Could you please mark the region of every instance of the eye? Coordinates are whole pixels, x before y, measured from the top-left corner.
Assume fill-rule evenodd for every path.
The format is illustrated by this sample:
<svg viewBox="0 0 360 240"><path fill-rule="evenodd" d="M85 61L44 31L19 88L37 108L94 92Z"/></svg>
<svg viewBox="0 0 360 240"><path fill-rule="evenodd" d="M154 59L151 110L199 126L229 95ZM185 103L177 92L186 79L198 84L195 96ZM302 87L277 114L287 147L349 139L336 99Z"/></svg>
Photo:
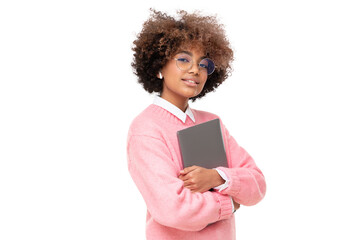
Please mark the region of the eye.
<svg viewBox="0 0 360 240"><path fill-rule="evenodd" d="M178 62L182 63L186 64L184 63L188 63L192 62L192 60L191 56L190 56L187 54L181 53L177 55L176 58Z"/></svg>
<svg viewBox="0 0 360 240"><path fill-rule="evenodd" d="M186 63L190 62L187 58L183 58L181 57L177 59L178 61Z"/></svg>
<svg viewBox="0 0 360 240"><path fill-rule="evenodd" d="M203 63L200 63L199 65L200 67L208 69L208 65Z"/></svg>
<svg viewBox="0 0 360 240"><path fill-rule="evenodd" d="M209 67L209 62L205 59L203 59L199 64L200 67L208 69Z"/></svg>

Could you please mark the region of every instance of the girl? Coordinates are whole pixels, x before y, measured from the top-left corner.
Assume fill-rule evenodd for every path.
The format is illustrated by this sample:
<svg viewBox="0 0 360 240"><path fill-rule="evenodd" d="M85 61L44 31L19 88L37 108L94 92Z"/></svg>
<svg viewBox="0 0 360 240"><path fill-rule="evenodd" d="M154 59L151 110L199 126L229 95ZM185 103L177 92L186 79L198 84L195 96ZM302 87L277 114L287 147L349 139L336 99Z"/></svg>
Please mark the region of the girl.
<svg viewBox="0 0 360 240"><path fill-rule="evenodd" d="M222 123L221 125L229 168L221 167L210 169L194 166L183 169L177 137L177 131L220 117L214 114L190 108L188 102L201 98L219 86L228 76L231 70L230 63L233 59L233 53L226 38L222 24L218 24L216 18L211 16L202 16L196 13L190 14L184 11L178 11L180 18L176 19L166 14L153 10L150 18L144 23L143 28L134 43L134 58L132 66L140 84L150 93L155 92L159 93L152 104L134 119L129 129L127 147L129 172L145 201L147 207L146 228L147 239L207 239L236 239L234 212L242 205L253 205L259 202L264 196L266 188L264 177L252 158L243 148L239 146Z"/></svg>

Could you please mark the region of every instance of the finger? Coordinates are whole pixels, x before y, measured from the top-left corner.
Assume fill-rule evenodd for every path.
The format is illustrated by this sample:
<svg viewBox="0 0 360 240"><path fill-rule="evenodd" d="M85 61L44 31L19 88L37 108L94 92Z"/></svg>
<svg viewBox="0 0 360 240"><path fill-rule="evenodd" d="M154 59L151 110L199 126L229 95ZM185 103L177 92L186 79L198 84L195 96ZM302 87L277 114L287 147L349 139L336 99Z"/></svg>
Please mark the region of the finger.
<svg viewBox="0 0 360 240"><path fill-rule="evenodd" d="M184 182L184 187L185 187L191 190L195 190L196 191L197 190L196 186L192 183L186 182L185 184Z"/></svg>
<svg viewBox="0 0 360 240"><path fill-rule="evenodd" d="M186 188L190 190L192 190L194 189L190 186L184 186L184 188Z"/></svg>
<svg viewBox="0 0 360 240"><path fill-rule="evenodd" d="M194 166L196 165L189 167L185 168L179 172L181 173L179 174L186 174L192 171L193 171L198 168L198 166Z"/></svg>
<svg viewBox="0 0 360 240"><path fill-rule="evenodd" d="M183 185L186 187L190 187L194 184L193 183L188 181L184 181Z"/></svg>
<svg viewBox="0 0 360 240"><path fill-rule="evenodd" d="M190 177L186 175L180 175L178 178L183 181L186 181L190 179Z"/></svg>
<svg viewBox="0 0 360 240"><path fill-rule="evenodd" d="M183 181L189 180L189 176L185 175L180 175L178 178Z"/></svg>

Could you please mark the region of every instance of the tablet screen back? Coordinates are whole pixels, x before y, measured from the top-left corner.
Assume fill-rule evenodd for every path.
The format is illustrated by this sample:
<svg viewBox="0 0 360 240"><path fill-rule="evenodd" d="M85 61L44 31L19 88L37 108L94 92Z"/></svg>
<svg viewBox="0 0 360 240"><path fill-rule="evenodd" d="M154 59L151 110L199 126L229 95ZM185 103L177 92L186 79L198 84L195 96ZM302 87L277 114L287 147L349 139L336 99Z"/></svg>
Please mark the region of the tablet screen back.
<svg viewBox="0 0 360 240"><path fill-rule="evenodd" d="M219 167L219 166L228 167L225 149L219 119L215 119L210 121L203 123L181 130L177 132L184 168L194 165L200 166L209 169Z"/></svg>

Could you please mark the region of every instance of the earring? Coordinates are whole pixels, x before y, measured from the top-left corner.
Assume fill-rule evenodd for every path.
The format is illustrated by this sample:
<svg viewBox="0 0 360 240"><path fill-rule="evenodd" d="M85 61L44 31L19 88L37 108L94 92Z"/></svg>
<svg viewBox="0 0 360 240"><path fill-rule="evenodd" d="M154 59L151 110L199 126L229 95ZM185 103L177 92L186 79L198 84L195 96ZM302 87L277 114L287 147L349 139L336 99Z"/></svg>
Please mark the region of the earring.
<svg viewBox="0 0 360 240"><path fill-rule="evenodd" d="M159 79L163 79L163 77L160 71L159 73Z"/></svg>

